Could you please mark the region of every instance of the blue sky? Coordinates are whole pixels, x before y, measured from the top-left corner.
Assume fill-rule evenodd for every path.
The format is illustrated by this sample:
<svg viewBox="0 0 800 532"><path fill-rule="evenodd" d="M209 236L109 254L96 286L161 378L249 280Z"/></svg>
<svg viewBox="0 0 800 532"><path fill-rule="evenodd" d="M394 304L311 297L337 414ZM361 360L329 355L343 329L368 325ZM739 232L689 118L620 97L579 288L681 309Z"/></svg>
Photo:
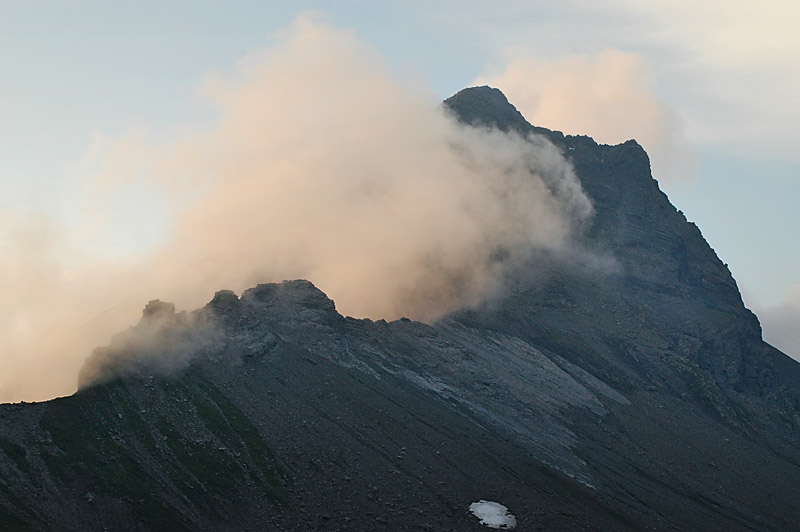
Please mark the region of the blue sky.
<svg viewBox="0 0 800 532"><path fill-rule="evenodd" d="M574 1L442 2L305 2L209 1L137 2L25 0L3 2L0 23L0 210L46 213L70 232L85 203L85 160L96 142L143 128L156 138L213 122L215 111L197 89L212 72L230 73L241 58L268 46L301 12L312 11L335 27L352 29L359 40L374 48L397 76L426 85L440 100L478 80L495 81L529 119L559 120L559 114L524 106L512 95L536 93L544 78L559 72L565 84L605 83L602 51L617 53L625 71L618 83L630 85L631 94L664 120L653 132L619 101L609 102L617 129L608 131L586 116L569 127L600 127L596 130L571 130L554 122L539 124L571 133L586 133L607 142L622 142L620 130L668 141L665 150L643 142L654 158L654 174L675 205L696 223L739 282L748 304L767 315L778 310L788 324L800 318L800 240L793 233L800 223L800 97L800 39L792 26L800 17L796 2L637 2L617 0L600 4ZM130 254L158 242L167 223L166 200L144 186L132 188L112 205L115 212L150 211L139 224L117 223L112 212L108 223L115 229L85 245ZM800 344L790 344L785 331L776 325L767 338L800 355ZM606 104L588 99L587 110ZM666 171L674 160L682 171Z"/></svg>

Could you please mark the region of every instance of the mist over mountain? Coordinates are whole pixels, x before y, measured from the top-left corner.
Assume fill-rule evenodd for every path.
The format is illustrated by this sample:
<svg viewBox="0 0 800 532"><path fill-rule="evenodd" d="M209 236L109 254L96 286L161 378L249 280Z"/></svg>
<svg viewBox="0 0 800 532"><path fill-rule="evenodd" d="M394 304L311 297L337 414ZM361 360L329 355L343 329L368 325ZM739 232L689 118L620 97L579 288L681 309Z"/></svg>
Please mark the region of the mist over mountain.
<svg viewBox="0 0 800 532"><path fill-rule="evenodd" d="M499 245L486 254L500 289L484 291L429 324L403 319L388 321L345 317L314 279L257 285L238 294L221 289L207 305L187 314L160 300L148 304L139 323L94 352L82 368L78 394L38 404L0 404L0 530L94 530L106 527L133 530L484 530L469 506L477 501L496 501L512 512L518 530L800 530L800 365L763 341L757 317L745 307L735 281L696 227L671 204L651 175L648 156L634 140L613 146L533 126L496 89L475 86L444 101L448 113L481 140L510 136L569 162L569 172L531 172L561 205L591 204L563 246L530 246L522 256Z"/></svg>
<svg viewBox="0 0 800 532"><path fill-rule="evenodd" d="M173 138L156 141L136 132L95 143L86 159L87 203L101 206L85 216L90 233L105 232L97 225L131 188L153 189L146 215L165 202L164 241L121 260L75 250L49 226L39 228L36 217L0 225L4 250L0 267L7 282L0 306L0 401L43 400L75 393L75 375L92 349L135 321L144 302L158 297L186 310L205 304L220 287L241 292L260 282L305 278L323 286L344 314L359 317L429 321L503 293L505 276L537 253L567 251L592 215L592 207L569 163L548 139L493 129L464 127L426 90L393 75L372 50L349 33L303 15L271 45L244 57L232 74L208 76L202 89L219 116L207 127L186 126ZM142 208L119 215L128 226L147 225ZM125 239L110 226L104 240L115 243Z"/></svg>

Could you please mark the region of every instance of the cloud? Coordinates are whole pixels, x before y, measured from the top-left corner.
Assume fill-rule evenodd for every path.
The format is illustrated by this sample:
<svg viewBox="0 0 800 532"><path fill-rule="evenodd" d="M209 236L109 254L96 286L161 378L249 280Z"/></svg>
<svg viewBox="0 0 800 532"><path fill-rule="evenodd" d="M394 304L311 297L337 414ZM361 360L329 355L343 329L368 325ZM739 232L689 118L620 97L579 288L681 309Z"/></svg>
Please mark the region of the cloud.
<svg viewBox="0 0 800 532"><path fill-rule="evenodd" d="M516 52L506 57L562 58L571 53L595 59L598 50L611 49L633 52L644 58L654 78L656 93L678 113L686 136L692 145L740 157L768 155L798 161L797 141L800 121L800 107L796 96L800 87L800 41L797 37L795 21L800 17L800 3L790 0L770 0L764 3L735 0L725 3L723 10L719 3L685 0L644 2L631 0L615 0L599 3L570 0L549 3L510 0L499 5L455 9L453 5L439 3L433 10L442 26L470 33L468 41L489 56L509 47Z"/></svg>
<svg viewBox="0 0 800 532"><path fill-rule="evenodd" d="M760 319L765 340L791 357L800 360L800 285L796 285L790 288L784 301L777 305L758 308L756 312Z"/></svg>
<svg viewBox="0 0 800 532"><path fill-rule="evenodd" d="M616 0L617 9L639 14L649 21L655 31L651 36L654 41L667 40L691 50L708 65L726 66L736 66L740 68L761 68L767 62L770 68L787 63L795 63L800 46L794 22L800 14L800 7L793 0L771 0L761 5L743 0L726 1L725 10L712 3L699 3L688 0L669 1L661 0L645 3L628 0Z"/></svg>
<svg viewBox="0 0 800 532"><path fill-rule="evenodd" d="M662 50L660 80L674 102L681 106L694 142L725 149L730 154L767 154L797 161L796 143L800 110L796 96L800 83L800 41L797 37L795 21L800 17L800 4L791 0L774 0L761 4L739 0L727 2L723 10L716 3L700 3L687 0L674 1L634 2L630 0L617 0L614 10L637 18L640 33L631 45L644 52Z"/></svg>
<svg viewBox="0 0 800 532"><path fill-rule="evenodd" d="M174 304L153 300L147 304L138 324L114 336L109 346L96 348L83 365L78 375L78 384L80 388L90 384L106 382L118 376L136 372L141 370L162 375L167 375L186 368L195 357L218 354L224 347L222 332L206 312L175 312Z"/></svg>
<svg viewBox="0 0 800 532"><path fill-rule="evenodd" d="M608 49L594 55L568 55L555 59L546 59L523 53L512 53L503 68L497 72L478 78L477 83L499 87L531 123L575 135L589 135L600 143L615 144L634 138L647 150L651 158L654 174L658 180L691 177L694 171L694 157L684 138L681 124L677 117L653 92L651 75L640 55Z"/></svg>
<svg viewBox="0 0 800 532"><path fill-rule="evenodd" d="M588 221L593 209L569 165L548 141L462 126L448 116L430 92L391 77L377 54L347 31L301 16L291 28L275 36L273 46L244 58L232 74L209 74L201 89L219 111L214 126L188 129L169 142L150 142L145 131L117 139L98 139L84 162L92 205L114 204L127 189L150 190L171 209L163 243L135 257L60 252L58 234L14 235L11 252L2 256L5 278L13 281L2 302L4 344L0 355L1 399L41 399L74 392L79 368L91 350L134 321L144 302L156 298L172 301L181 309L204 304L217 289L242 290L259 282L306 277L331 296L342 313L361 317L433 319L464 306L473 305L502 290L504 275L539 250L566 251L572 233ZM151 204L138 193L124 212L129 226L149 223ZM120 337L134 352L151 353L149 341ZM24 219L17 227L37 227ZM101 240L114 241L113 231Z"/></svg>

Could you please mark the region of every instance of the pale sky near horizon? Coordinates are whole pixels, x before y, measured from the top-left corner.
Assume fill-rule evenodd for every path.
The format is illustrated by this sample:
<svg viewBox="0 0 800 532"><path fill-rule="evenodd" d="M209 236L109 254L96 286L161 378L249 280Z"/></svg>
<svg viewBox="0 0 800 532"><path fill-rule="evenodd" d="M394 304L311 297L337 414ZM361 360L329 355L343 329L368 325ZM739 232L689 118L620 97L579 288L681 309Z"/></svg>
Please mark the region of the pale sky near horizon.
<svg viewBox="0 0 800 532"><path fill-rule="evenodd" d="M83 164L96 144L139 128L163 137L214 121L214 112L197 88L213 72L229 73L244 56L269 46L275 33L290 26L299 13L311 10L334 27L352 29L359 40L374 48L397 76L426 85L440 100L480 80L494 81L529 120L559 120L562 115L538 107L565 87L629 92L660 117L659 131L652 131L613 94L602 100L581 93L585 121L537 124L575 134L588 134L603 142L621 142L640 133L666 143L664 149L642 142L654 158L654 174L674 204L696 223L719 256L730 267L751 309L778 312L790 328L800 317L800 240L793 234L800 225L800 38L794 26L800 18L798 3L780 0L762 2L614 1L601 3L570 1L507 1L490 7L487 2L365 2L152 1L126 2L75 0L0 1L0 224L4 210L47 213L68 228L83 206ZM139 223L114 223L115 254L133 253L159 240L167 220L164 206L144 189L132 189L128 200L114 205L114 211L139 213ZM605 104L613 111L614 131L588 116ZM527 92L540 98L526 104L513 97ZM86 245L113 248L107 237ZM800 356L800 344L782 346L794 356ZM669 162L687 175L666 175ZM544 81L559 78L559 84L543 88ZM786 334L776 328L772 340Z"/></svg>

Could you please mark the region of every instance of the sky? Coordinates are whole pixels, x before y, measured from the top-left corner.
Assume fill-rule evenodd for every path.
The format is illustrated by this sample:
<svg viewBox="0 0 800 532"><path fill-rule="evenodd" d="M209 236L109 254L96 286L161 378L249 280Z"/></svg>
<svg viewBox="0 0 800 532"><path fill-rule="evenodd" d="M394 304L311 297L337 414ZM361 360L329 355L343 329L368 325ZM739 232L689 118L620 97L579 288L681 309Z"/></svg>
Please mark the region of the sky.
<svg viewBox="0 0 800 532"><path fill-rule="evenodd" d="M170 213L176 198L155 179L98 179L98 173L114 171L120 160L129 162L119 173L153 173L153 168L120 156L140 153L120 146L159 146L213 128L221 113L214 80L235 78L249 60L278 43L304 18L347 34L394 77L441 100L469 85L488 84L500 88L531 123L613 144L635 137L650 153L654 175L675 206L698 226L739 283L747 305L760 316L767 340L800 359L800 270L800 240L793 233L800 223L800 67L800 37L793 26L800 16L797 2L778 0L761 2L615 1L596 3L574 1L438 2L365 2L156 1L122 2L78 0L0 0L0 240L0 273L30 266L13 260L13 238L30 234L46 244L24 252L40 255L38 265L57 259L69 263L88 253L111 263L144 253L170 238Z"/></svg>

